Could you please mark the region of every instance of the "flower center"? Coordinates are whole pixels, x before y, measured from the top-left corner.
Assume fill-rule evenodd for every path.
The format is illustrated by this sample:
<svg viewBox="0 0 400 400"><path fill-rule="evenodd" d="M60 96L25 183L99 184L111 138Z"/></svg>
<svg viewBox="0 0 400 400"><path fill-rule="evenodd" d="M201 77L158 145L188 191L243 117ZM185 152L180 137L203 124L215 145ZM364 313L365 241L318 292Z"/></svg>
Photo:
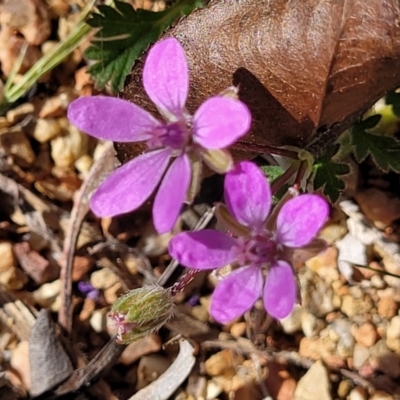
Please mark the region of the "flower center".
<svg viewBox="0 0 400 400"><path fill-rule="evenodd" d="M238 265L260 264L265 263L271 263L275 258L277 250L276 244L269 236L257 234L249 238L238 237L237 241L237 245L233 249L237 258Z"/></svg>
<svg viewBox="0 0 400 400"><path fill-rule="evenodd" d="M168 147L177 150L184 149L188 142L189 138L189 133L188 129L184 123L180 121L175 122L166 124L159 127L152 132L152 136L147 142L148 147L151 149L163 147Z"/></svg>

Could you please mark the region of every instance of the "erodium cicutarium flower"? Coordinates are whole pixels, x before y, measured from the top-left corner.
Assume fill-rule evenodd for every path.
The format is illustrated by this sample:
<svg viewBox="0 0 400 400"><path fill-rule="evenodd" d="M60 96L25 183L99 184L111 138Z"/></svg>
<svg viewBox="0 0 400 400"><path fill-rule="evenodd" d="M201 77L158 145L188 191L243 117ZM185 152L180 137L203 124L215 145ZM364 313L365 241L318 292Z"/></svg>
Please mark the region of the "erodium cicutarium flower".
<svg viewBox="0 0 400 400"><path fill-rule="evenodd" d="M192 117L185 108L189 86L188 67L183 49L176 39L168 38L154 45L148 53L143 70L143 85L146 92L164 119L160 121L138 106L122 99L100 96L79 98L71 103L68 110L68 119L81 130L97 138L119 142L131 142L146 141L149 150L119 168L108 177L91 197L90 207L97 216L113 216L135 210L145 202L160 184L153 206L153 221L158 233L169 231L175 223L190 187L193 168L191 164L193 160L203 160L216 169L219 160L223 159L221 170L216 172L225 172L233 166L232 158L223 150L247 133L251 124L251 115L245 104L235 99L223 96L211 97L202 104Z"/></svg>
<svg viewBox="0 0 400 400"><path fill-rule="evenodd" d="M211 304L211 314L214 319L222 323L227 323L239 317L251 308L258 298L262 297L266 311L275 318L282 319L290 314L297 299L297 289L296 278L290 260L291 248L298 248L308 245L314 238L328 217L329 209L327 202L320 196L312 194L299 195L285 202L279 210L274 228L268 228L267 219L271 209L271 192L269 184L262 172L256 165L250 162L241 162L226 175L224 190L225 203L230 214L230 235L214 230L180 233L171 240L169 246L169 253L186 267L202 270L219 268L231 264L234 270L218 284L213 294Z"/></svg>

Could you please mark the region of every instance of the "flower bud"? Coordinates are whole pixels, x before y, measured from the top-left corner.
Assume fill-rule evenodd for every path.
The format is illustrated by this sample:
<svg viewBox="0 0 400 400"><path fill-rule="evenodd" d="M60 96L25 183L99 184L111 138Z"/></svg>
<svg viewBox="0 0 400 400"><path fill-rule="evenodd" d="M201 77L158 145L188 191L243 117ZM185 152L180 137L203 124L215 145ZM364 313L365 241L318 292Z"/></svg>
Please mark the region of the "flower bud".
<svg viewBox="0 0 400 400"><path fill-rule="evenodd" d="M119 298L114 304L108 316L114 326L117 330L117 336L116 338L119 343L129 343L144 337L157 330L173 316L173 310L174 306L170 292L166 289L160 286L147 286L142 288L132 290Z"/></svg>

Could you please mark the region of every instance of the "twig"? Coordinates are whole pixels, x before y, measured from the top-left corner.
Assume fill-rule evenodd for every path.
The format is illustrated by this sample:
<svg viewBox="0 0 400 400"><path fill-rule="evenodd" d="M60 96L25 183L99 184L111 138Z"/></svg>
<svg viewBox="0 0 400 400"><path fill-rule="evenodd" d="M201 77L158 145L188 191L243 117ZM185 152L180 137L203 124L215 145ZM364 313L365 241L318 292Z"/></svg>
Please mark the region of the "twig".
<svg viewBox="0 0 400 400"><path fill-rule="evenodd" d="M270 154L277 155L289 158L296 160L298 159L298 154L296 151L264 145L260 145L242 142L239 141L233 145L233 149L238 150L255 152L261 154Z"/></svg>
<svg viewBox="0 0 400 400"><path fill-rule="evenodd" d="M111 338L110 340L95 357L91 360L89 364L84 367L74 371L70 378L54 392L56 396L51 397L51 399L55 399L61 396L77 391L83 387L87 387L94 383L98 379L112 366L113 366L120 355L125 348L125 345L118 344L114 338Z"/></svg>
<svg viewBox="0 0 400 400"><path fill-rule="evenodd" d="M62 283L61 294L61 305L58 317L58 322L67 332L71 332L72 324L72 267L75 248L81 225L85 216L89 210L89 196L98 185L104 176L111 172L115 167L115 162L113 144L110 142L105 145L102 155L96 160L81 187L76 194L65 238L63 249L63 256L60 262L61 271L60 278Z"/></svg>

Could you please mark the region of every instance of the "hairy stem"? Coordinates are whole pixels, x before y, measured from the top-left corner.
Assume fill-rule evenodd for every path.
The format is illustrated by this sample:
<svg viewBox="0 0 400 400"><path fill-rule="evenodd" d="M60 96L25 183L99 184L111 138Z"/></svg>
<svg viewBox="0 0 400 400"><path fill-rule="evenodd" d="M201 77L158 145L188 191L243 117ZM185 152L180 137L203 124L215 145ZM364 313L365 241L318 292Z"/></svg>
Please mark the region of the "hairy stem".
<svg viewBox="0 0 400 400"><path fill-rule="evenodd" d="M272 195L273 195L278 192L289 179L296 173L297 169L296 165L291 165L285 172L274 181L272 182L271 187L271 191Z"/></svg>

